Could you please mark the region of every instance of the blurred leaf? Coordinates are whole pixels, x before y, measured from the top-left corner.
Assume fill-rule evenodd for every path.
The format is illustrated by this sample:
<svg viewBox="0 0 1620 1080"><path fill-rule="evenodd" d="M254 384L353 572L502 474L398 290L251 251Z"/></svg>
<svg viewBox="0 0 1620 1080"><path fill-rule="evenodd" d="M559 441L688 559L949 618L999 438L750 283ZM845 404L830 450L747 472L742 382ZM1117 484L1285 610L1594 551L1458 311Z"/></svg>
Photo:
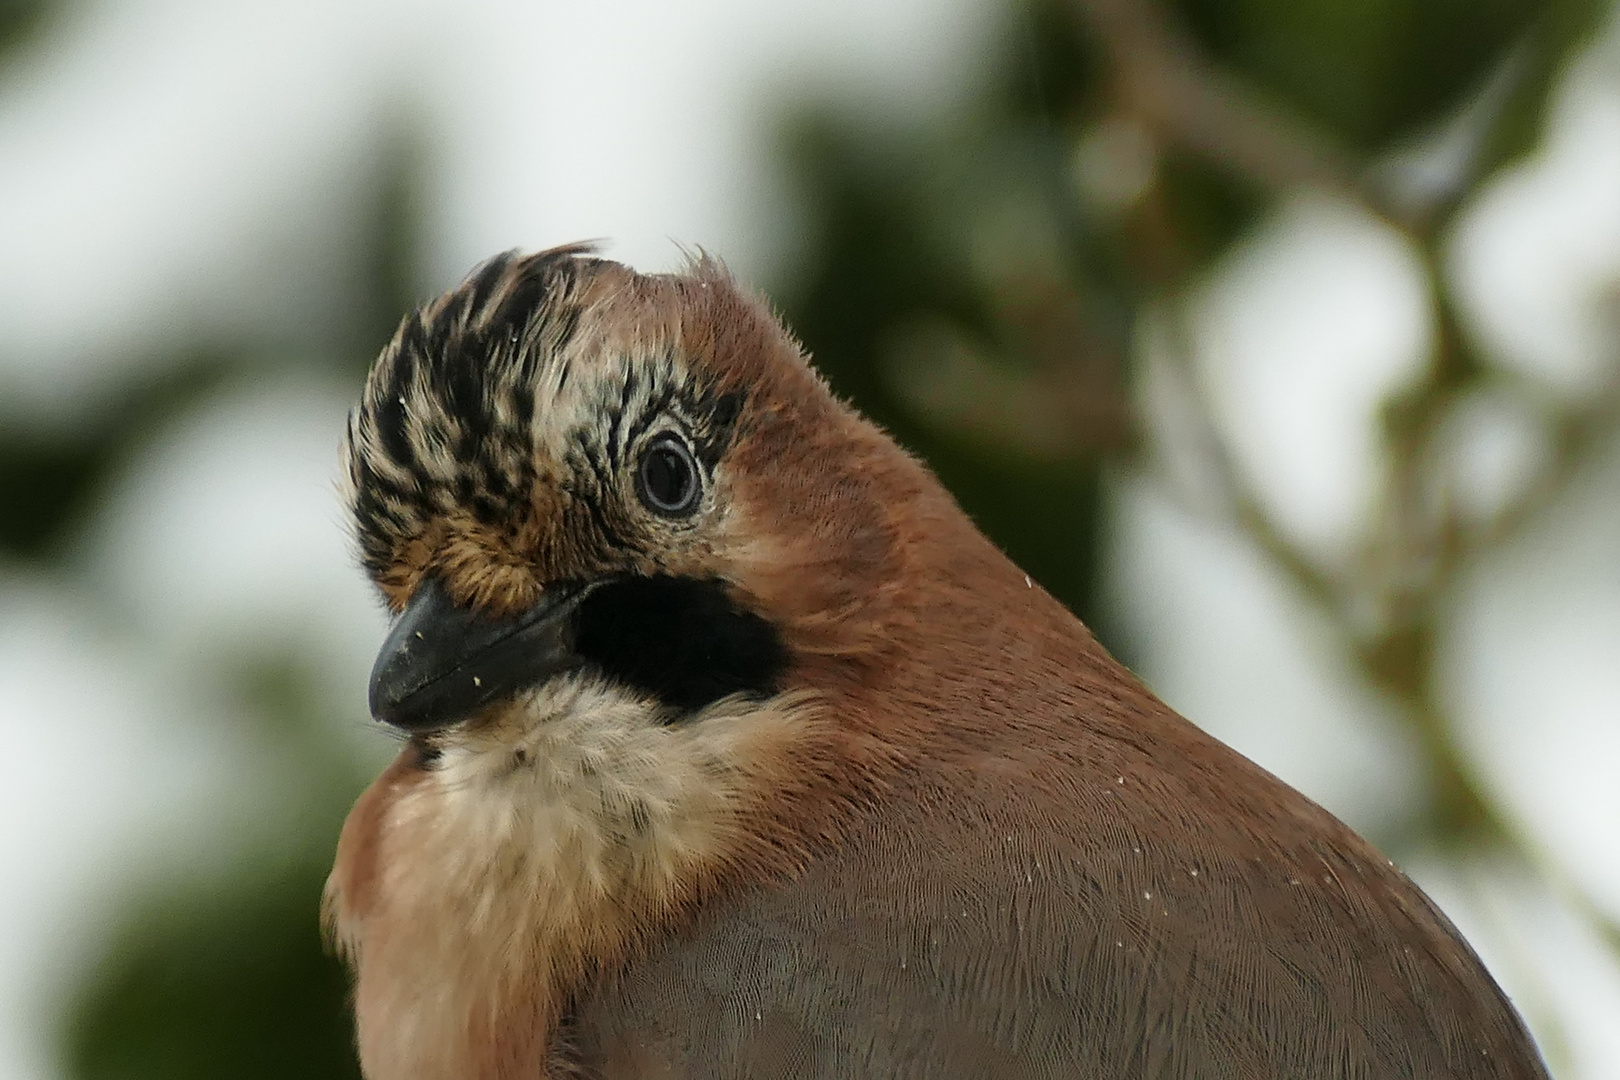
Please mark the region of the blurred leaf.
<svg viewBox="0 0 1620 1080"><path fill-rule="evenodd" d="M47 0L0 0L0 63L38 34L47 22L47 17L56 5Z"/></svg>
<svg viewBox="0 0 1620 1080"><path fill-rule="evenodd" d="M0 549L12 556L27 559L45 558L54 553L65 524L78 516L86 504L88 496L114 456L105 444L98 445L37 438L21 438L0 428Z"/></svg>
<svg viewBox="0 0 1620 1080"><path fill-rule="evenodd" d="M1483 176L1528 152L1539 143L1547 119L1549 98L1570 55L1590 38L1612 6L1601 0L1549 0L1539 18L1506 59L1510 87L1475 168L1476 175Z"/></svg>
<svg viewBox="0 0 1620 1080"><path fill-rule="evenodd" d="M90 508L112 473L133 451L196 402L220 386L240 361L214 350L201 350L163 365L136 365L140 374L111 398L106 408L70 431L37 432L0 426L0 552L23 559L48 561L65 553L60 541Z"/></svg>
<svg viewBox="0 0 1620 1080"><path fill-rule="evenodd" d="M1437 122L1483 84L1493 66L1533 27L1548 9L1544 0L1262 0L1177 0L1176 5L1202 42L1226 66L1324 124L1340 138L1369 152Z"/></svg>
<svg viewBox="0 0 1620 1080"><path fill-rule="evenodd" d="M1094 335L1120 346L1128 301L1092 294L1097 280L1069 170L1071 132L1047 111L1074 108L1089 91L1082 60L1062 20L1037 7L1010 55L991 73L977 112L930 131L872 131L870 125L824 113L802 116L789 127L784 148L810 206L814 250L793 279L775 292L832 387L928 461L971 516L1010 556L1083 617L1093 616L1099 525L1099 454L1049 461L971 437L920 415L914 403L929 397L897 392L890 349L906 328L941 320L994 345L989 362L1038 369L1042 362L1029 328L1012 319L1022 281L1031 275L1083 295ZM1012 207L1012 215L976 221L984 208Z"/></svg>
<svg viewBox="0 0 1620 1080"><path fill-rule="evenodd" d="M347 1080L359 1077L347 1005L347 979L336 961L323 953L317 925L318 901L326 870L324 861L301 859L273 873L263 866L223 887L135 917L116 935L110 954L70 1011L65 1040L67 1074L80 1080L286 1080Z"/></svg>
<svg viewBox="0 0 1620 1080"><path fill-rule="evenodd" d="M1271 194L1234 180L1229 174L1197 158L1180 154L1167 154L1160 167L1160 190L1167 234L1174 241L1177 263L1161 270L1170 280L1183 285L1192 274L1211 264L1250 229L1272 202Z"/></svg>
<svg viewBox="0 0 1620 1080"><path fill-rule="evenodd" d="M422 133L414 129L401 110L380 123L376 161L373 168L358 256L359 274L353 283L351 304L355 341L342 343L339 351L353 362L357 387L374 358L390 338L404 315L425 299L418 281L423 213L422 189L427 150Z"/></svg>

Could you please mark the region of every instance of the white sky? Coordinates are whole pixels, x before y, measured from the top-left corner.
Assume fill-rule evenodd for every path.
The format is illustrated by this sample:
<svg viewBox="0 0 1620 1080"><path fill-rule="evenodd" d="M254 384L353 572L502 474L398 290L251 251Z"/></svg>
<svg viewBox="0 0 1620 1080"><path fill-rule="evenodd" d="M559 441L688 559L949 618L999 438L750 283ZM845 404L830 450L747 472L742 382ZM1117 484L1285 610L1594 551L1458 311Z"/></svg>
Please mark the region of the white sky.
<svg viewBox="0 0 1620 1080"><path fill-rule="evenodd" d="M978 0L841 0L549 3L350 0L82 2L40 50L0 78L0 422L71 423L75 402L123 382L115 366L210 329L248 331L302 309L322 278L345 188L389 109L410 109L443 148L429 165L428 270L437 287L496 250L602 236L643 269L677 260L675 241L706 245L751 275L794 255L793 218L766 154L767 120L779 102L812 92L912 113L934 108L969 83L994 13ZM351 563L332 486L339 422L353 389L312 378L238 391L206 404L129 465L79 547L77 587L0 566L0 719L18 775L0 791L0 1080L52 1076L50 1014L123 885L153 859L214 859L210 826L270 800L263 756L202 688L176 694L188 670L246 624L318 639L337 702L363 721L360 693L383 622ZM1368 424L1377 399L1411 370L1425 333L1411 254L1398 237L1331 201L1292 199L1226 262L1195 301L1195 334L1221 409L1268 502L1312 550L1335 557L1376 482ZM1620 518L1620 459L1593 475L1562 513L1472 582L1445 672L1484 768L1542 843L1620 911ZM1243 545L1183 514L1149 486L1121 482L1114 586L1144 648L1144 671L1172 704L1356 823L1371 829L1396 818L1414 786L1398 732L1334 659L1308 612ZM1584 63L1560 100L1548 152L1496 184L1461 230L1454 252L1460 282L1503 359L1566 389L1589 381L1598 289L1620 278L1620 86L1611 49ZM1553 907L1507 883L1490 888L1570 1004L1576 1078L1620 1076L1620 979ZM1466 911L1468 890L1452 889L1459 916L1513 988L1500 919ZM357 722L338 721L360 759L385 751ZM124 620L111 631L86 592ZM1494 439L1511 475L1515 443Z"/></svg>
<svg viewBox="0 0 1620 1080"><path fill-rule="evenodd" d="M342 190L382 123L403 109L436 140L427 210L431 275L440 288L495 251L591 238L610 238L613 254L653 270L677 261L677 243L708 245L747 274L791 243L762 143L776 103L805 95L881 101L883 111L912 111L942 102L969 82L991 8L974 0L839 0L551 3L354 0L129 0L83 4L45 45L10 72L0 106L0 338L6 415L62 407L121 374L108 365L193 336L195 328L281 318L305 299L284 258L320 259L321 237L288 233L288 221L326 222L308 204Z"/></svg>

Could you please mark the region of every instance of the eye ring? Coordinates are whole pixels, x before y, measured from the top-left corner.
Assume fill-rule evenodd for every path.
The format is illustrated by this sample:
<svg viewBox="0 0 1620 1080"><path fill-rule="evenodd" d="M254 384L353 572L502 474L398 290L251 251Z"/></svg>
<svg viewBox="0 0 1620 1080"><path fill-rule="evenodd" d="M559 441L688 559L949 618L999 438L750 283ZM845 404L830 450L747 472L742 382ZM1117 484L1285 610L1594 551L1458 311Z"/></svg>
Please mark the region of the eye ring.
<svg viewBox="0 0 1620 1080"><path fill-rule="evenodd" d="M638 497L646 508L665 517L683 517L692 513L700 501L702 486L697 465L690 450L683 441L672 435L664 435L653 441L644 452L639 463L636 476Z"/></svg>

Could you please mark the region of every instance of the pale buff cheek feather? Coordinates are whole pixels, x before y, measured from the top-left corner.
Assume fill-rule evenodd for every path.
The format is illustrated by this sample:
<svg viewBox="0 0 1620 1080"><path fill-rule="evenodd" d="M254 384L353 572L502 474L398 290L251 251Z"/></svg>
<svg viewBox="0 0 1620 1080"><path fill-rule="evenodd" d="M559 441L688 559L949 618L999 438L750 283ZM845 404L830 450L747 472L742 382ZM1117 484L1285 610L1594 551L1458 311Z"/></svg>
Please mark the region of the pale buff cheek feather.
<svg viewBox="0 0 1620 1080"><path fill-rule="evenodd" d="M532 1066L538 1076L561 1001L592 964L609 963L632 947L630 926L644 934L666 924L704 875L741 856L747 813L789 768L792 751L818 728L815 707L805 697L784 695L767 704L721 701L697 717L671 725L649 705L587 676L555 680L448 742L436 767L405 786L377 818L376 862L379 872L361 911L350 906L342 851L327 897L336 933L356 966L360 1051L369 1080L479 1078ZM345 831L344 848L364 846L347 833L362 816L357 813Z"/></svg>

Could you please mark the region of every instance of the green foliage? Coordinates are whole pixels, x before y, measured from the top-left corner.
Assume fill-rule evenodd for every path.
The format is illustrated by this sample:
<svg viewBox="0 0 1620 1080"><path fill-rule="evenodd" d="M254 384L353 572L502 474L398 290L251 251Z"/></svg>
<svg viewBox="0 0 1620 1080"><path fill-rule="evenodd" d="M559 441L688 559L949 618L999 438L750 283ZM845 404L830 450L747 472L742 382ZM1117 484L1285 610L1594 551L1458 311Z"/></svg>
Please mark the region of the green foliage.
<svg viewBox="0 0 1620 1080"><path fill-rule="evenodd" d="M1487 75L1534 26L1548 6L1541 0L1224 0L1183 0L1177 5L1211 52L1228 66L1298 110L1329 127L1339 137L1364 151L1375 150L1436 122L1482 85Z"/></svg>
<svg viewBox="0 0 1620 1080"><path fill-rule="evenodd" d="M0 65L44 28L52 6L48 0L0 0Z"/></svg>
<svg viewBox="0 0 1620 1080"><path fill-rule="evenodd" d="M108 958L79 996L67 1035L68 1074L83 1080L263 1080L359 1078L347 1005L347 980L337 961L323 952L318 927L318 898L327 867L324 851L286 865L256 865L226 886L158 898L150 910L141 912L109 942Z"/></svg>
<svg viewBox="0 0 1620 1080"><path fill-rule="evenodd" d="M139 446L160 435L168 424L222 384L236 364L231 357L200 351L191 357L169 357L166 364L140 367L151 374L132 381L114 406L94 421L69 431L10 430L0 425L0 556L47 563L62 552L65 540L82 521L113 473Z"/></svg>
<svg viewBox="0 0 1620 1080"><path fill-rule="evenodd" d="M810 110L789 123L783 145L810 214L811 255L775 293L831 386L930 463L976 521L1034 576L1077 611L1093 617L1099 523L1098 452L1119 434L1099 431L1080 453L1031 453L940 424L902 399L905 373L895 367L908 330L939 324L959 328L994 365L1027 370L1041 363L998 306L996 274L1056 275L1067 282L1091 274L1069 173L1070 135L1053 118L1091 94L1095 73L1053 7L1037 11L984 85L973 114L947 118L933 131L875 131L823 111ZM1041 252L1020 251L1021 229L1047 235ZM1120 338L1125 306L1115 302L1107 334ZM985 268L997 246L1009 250L1012 266ZM1055 252L1058 266L1042 263Z"/></svg>
<svg viewBox="0 0 1620 1080"><path fill-rule="evenodd" d="M295 780L283 790L290 809L287 822L246 830L226 865L200 877L182 879L134 904L105 945L105 959L71 1002L62 1032L68 1075L84 1080L212 1080L218 1077L341 1080L357 1076L346 971L324 947L319 924L320 897L341 823L354 796L367 779L354 774L350 760L334 753L320 713L329 707L307 663L297 656L271 653L220 662L242 713L262 728L260 756L268 770L290 763Z"/></svg>
<svg viewBox="0 0 1620 1080"><path fill-rule="evenodd" d="M934 425L900 400L895 372L885 372L885 351L908 325L934 316L993 337L1000 330L974 282L970 256L948 226L945 213L976 178L974 166L993 160L983 142L959 146L870 152L859 135L822 118L800 122L790 150L799 181L810 194L817 251L779 294L788 321L805 342L832 387L930 463L974 519L1035 577L1076 610L1092 614L1099 508L1096 457L1035 458ZM1029 358L997 354L998 362L1014 364ZM1062 177L1041 177L1055 187Z"/></svg>

